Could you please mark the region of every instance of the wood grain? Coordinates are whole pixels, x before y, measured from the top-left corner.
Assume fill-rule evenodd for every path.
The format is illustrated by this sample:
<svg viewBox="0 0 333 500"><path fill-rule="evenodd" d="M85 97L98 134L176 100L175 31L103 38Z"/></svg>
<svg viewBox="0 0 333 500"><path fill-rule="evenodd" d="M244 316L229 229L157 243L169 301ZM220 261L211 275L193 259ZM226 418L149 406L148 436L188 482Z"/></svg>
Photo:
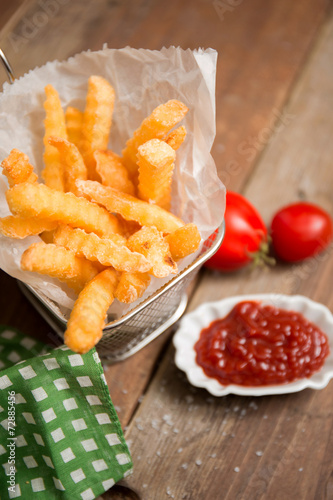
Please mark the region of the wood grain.
<svg viewBox="0 0 333 500"><path fill-rule="evenodd" d="M182 373L173 364L174 351L171 346L150 388L127 433L133 457L135 474L124 483L146 500L158 498L194 499L199 498L248 499L329 499L332 493L331 468L327 466L333 453L333 438L332 410L333 384L321 391L306 390L295 394L256 398L230 396L218 399L210 396L205 391L191 387ZM310 60L292 94L286 113L293 117L270 142L245 190L245 195L254 201L268 219L273 211L283 203L302 197L317 202L333 214L333 173L331 166L333 147L328 139L332 133L333 122L331 117L333 81L329 68L333 49L333 17L325 27ZM265 272L257 271L252 275L248 270L231 275L222 275L208 272L197 289L190 306L190 310L205 300L213 300L239 293L265 292L286 293L302 293L333 308L332 289L333 251L332 245L323 255L296 266L279 265ZM153 480L147 482L147 467L151 471Z"/></svg>

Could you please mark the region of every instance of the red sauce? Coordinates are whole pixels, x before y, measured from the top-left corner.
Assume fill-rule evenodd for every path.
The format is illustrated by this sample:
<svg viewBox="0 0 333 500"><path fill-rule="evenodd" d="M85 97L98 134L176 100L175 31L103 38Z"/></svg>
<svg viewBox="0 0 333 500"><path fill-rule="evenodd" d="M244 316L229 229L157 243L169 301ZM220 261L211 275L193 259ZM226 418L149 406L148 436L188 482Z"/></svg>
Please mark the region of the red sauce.
<svg viewBox="0 0 333 500"><path fill-rule="evenodd" d="M266 305L262 305L258 302L246 301L237 304L226 317L212 322L209 326L201 331L200 337L195 346L197 363L202 367L207 376L215 378L223 385L235 384L246 386L257 386L287 383L305 377L309 377L321 368L329 352L329 343L325 334L315 325L311 323L299 313L280 309Z"/></svg>

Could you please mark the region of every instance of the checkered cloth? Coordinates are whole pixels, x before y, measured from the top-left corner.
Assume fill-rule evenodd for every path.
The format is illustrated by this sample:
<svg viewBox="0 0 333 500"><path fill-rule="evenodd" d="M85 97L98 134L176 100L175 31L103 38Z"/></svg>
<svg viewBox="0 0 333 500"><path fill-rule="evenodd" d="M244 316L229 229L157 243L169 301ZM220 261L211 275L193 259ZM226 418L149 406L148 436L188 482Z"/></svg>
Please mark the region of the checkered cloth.
<svg viewBox="0 0 333 500"><path fill-rule="evenodd" d="M116 413L112 404L99 357L94 349L85 355L75 354L64 345L46 354L44 345L9 328L0 326L0 499L22 498L51 499L76 499L93 500L131 472L132 462Z"/></svg>

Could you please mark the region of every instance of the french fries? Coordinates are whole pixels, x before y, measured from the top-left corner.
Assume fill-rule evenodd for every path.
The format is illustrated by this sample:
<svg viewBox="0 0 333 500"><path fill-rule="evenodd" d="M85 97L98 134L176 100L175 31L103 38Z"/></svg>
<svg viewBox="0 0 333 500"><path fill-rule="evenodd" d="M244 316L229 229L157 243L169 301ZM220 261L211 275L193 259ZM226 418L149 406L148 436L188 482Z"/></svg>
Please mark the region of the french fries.
<svg viewBox="0 0 333 500"><path fill-rule="evenodd" d="M177 261L198 249L201 237L195 224L187 224L169 211L172 179L177 150L185 139L187 129L182 125L172 131L189 110L181 101L172 100L160 105L145 119L127 142L121 156L107 149L115 97L113 87L101 76L93 76L89 78L85 112L70 106L63 112L57 91L50 85L46 85L44 149L44 169L42 174L45 184L39 183L27 156L14 148L1 165L10 185L5 195L12 215L0 219L0 233L7 237L19 239L38 234L42 240L31 245L22 253L21 266L23 270L53 277L68 285L78 294L68 322L64 341L74 352L84 353L93 347L101 338L108 309L115 299L128 305L141 298L151 281L151 277L164 278L178 273Z"/></svg>
<svg viewBox="0 0 333 500"><path fill-rule="evenodd" d="M148 286L151 280L148 273L132 272L134 273L127 272L123 272L120 277L118 284L115 291L115 298L124 303L132 303L142 296L144 292Z"/></svg>
<svg viewBox="0 0 333 500"><path fill-rule="evenodd" d="M195 252L199 247L201 239L200 234L196 225L192 223L189 223L176 230L172 233L166 236L165 238L169 246L172 258L176 261L186 257L191 254Z"/></svg>
<svg viewBox="0 0 333 500"><path fill-rule="evenodd" d="M21 268L27 271L36 272L57 278L72 288L76 293L80 292L87 282L91 280L98 273L98 269L88 260L77 257L70 251L62 247L59 247L53 244L47 244L42 242L32 244L22 255L21 262Z"/></svg>
<svg viewBox="0 0 333 500"><path fill-rule="evenodd" d="M153 226L151 227L142 227L139 231L135 233L128 239L127 244L128 248L134 252L142 253L152 265L151 273L158 278L162 278L167 276L170 274L177 274L177 265L172 259L169 247L162 234Z"/></svg>
<svg viewBox="0 0 333 500"><path fill-rule="evenodd" d="M58 223L50 220L38 218L38 217L25 218L14 216L7 216L9 217L0 218L0 233L5 236L16 239L22 239L28 236L37 235L45 231L49 232L53 230L57 227Z"/></svg>
<svg viewBox="0 0 333 500"><path fill-rule="evenodd" d="M160 139L166 134L178 123L183 119L189 109L181 102L177 100L171 100L163 104L162 104L153 110L152 114L143 121L138 129L134 132L133 137L127 141L126 146L122 152L122 158L124 163L134 180L137 180L138 171L137 160L136 156L138 151L139 146L151 139L156 138Z"/></svg>
<svg viewBox="0 0 333 500"><path fill-rule="evenodd" d="M1 165L3 173L7 178L10 188L17 184L28 182L33 183L37 181L37 175L33 171L33 167L30 163L27 155L24 154L17 149L13 149L7 158L4 159Z"/></svg>
<svg viewBox="0 0 333 500"><path fill-rule="evenodd" d="M107 238L100 238L94 233L87 234L82 229L74 229L68 226L61 226L56 231L54 235L54 242L72 251L78 256L85 257L91 261L97 261L105 266L112 266L119 271L135 272L133 271L144 272L149 271L151 267L150 263L141 253L131 252L126 246L126 240L117 234L111 235Z"/></svg>
<svg viewBox="0 0 333 500"><path fill-rule="evenodd" d="M88 177L87 168L77 147L72 143L62 138L51 136L48 140L49 144L53 146L58 150L61 163L63 167L63 173L64 191L67 192L69 191L77 195L76 180L78 179L83 180L87 180Z"/></svg>
<svg viewBox="0 0 333 500"><path fill-rule="evenodd" d="M83 113L77 108L70 106L66 109L65 116L66 128L68 140L76 146L79 147L81 139L81 134L83 118Z"/></svg>
<svg viewBox="0 0 333 500"><path fill-rule="evenodd" d="M176 151L177 150L178 150L181 145L184 141L186 137L187 132L185 126L182 125L176 129L170 132L163 140Z"/></svg>
<svg viewBox="0 0 333 500"><path fill-rule="evenodd" d="M127 194L118 191L110 187L104 186L97 182L91 181L78 181L76 183L79 194L94 202L104 206L109 212L120 214L125 220L136 221L142 226L154 226L160 231L164 233L170 233L174 231L178 228L184 225L183 221L171 213L156 205L151 204Z"/></svg>
<svg viewBox="0 0 333 500"><path fill-rule="evenodd" d="M96 170L100 177L103 185L109 186L122 192L134 195L135 191L134 185L129 178L128 170L124 166L119 156L108 150L105 151L95 151L94 156L96 163Z"/></svg>
<svg viewBox="0 0 333 500"><path fill-rule="evenodd" d="M171 196L171 184L175 158L175 151L166 143L157 139L153 139L138 147L137 162L139 169L139 174L138 193L140 198L148 202L153 203L165 209L169 209Z"/></svg>
<svg viewBox="0 0 333 500"><path fill-rule="evenodd" d="M81 132L81 139L79 144L79 148L82 154L88 170L88 178L95 180L100 180L96 171L96 164L94 156L94 151L107 149L107 145L111 126L115 95L113 88L105 79L99 76L90 76L88 83L88 92L86 102L86 106L83 117Z"/></svg>
<svg viewBox="0 0 333 500"><path fill-rule="evenodd" d="M117 275L115 271L111 269L107 269L100 273L84 287L75 303L68 322L64 340L68 347L75 352L86 353L99 341L102 336L104 323L108 310L114 299L114 293L117 282Z"/></svg>
<svg viewBox="0 0 333 500"><path fill-rule="evenodd" d="M62 166L58 150L51 145L48 140L50 136L56 136L67 140L67 134L66 130L65 117L58 94L52 85L47 85L45 88L46 99L44 103L44 107L46 114L44 124L45 128L44 141L44 161L45 167L42 173L42 176L47 186L60 191L64 191L63 172Z"/></svg>
<svg viewBox="0 0 333 500"><path fill-rule="evenodd" d="M72 193L64 193L40 184L22 183L24 184L17 184L7 191L6 195L8 206L13 214L23 217L31 217L38 216L46 219L50 221L57 221L64 224L70 224L75 227L79 227L88 232L95 232L102 237L119 231L119 224L115 216L106 211L105 209L94 204L83 198L79 198Z"/></svg>

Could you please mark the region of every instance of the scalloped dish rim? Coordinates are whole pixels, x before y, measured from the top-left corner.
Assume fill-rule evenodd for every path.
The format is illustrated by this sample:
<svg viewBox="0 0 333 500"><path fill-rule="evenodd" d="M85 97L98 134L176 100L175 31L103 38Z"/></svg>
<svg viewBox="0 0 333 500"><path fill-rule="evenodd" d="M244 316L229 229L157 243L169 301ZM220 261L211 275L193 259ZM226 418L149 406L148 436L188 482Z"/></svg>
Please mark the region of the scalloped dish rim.
<svg viewBox="0 0 333 500"><path fill-rule="evenodd" d="M333 377L333 315L327 307L302 295L267 294L248 294L233 296L217 301L203 303L194 310L184 315L173 338L173 343L176 349L175 358L175 363L178 368L185 372L190 383L195 387L204 388L211 394L219 397L231 394L249 396L258 396L293 393L308 388L317 389L323 389ZM300 312L311 322L316 324L329 338L330 352L322 368L310 377L283 384L262 386L223 385L216 379L208 377L200 366L196 363L194 346L199 337L201 330L216 319L225 317L236 304L248 300L252 300L284 309Z"/></svg>

